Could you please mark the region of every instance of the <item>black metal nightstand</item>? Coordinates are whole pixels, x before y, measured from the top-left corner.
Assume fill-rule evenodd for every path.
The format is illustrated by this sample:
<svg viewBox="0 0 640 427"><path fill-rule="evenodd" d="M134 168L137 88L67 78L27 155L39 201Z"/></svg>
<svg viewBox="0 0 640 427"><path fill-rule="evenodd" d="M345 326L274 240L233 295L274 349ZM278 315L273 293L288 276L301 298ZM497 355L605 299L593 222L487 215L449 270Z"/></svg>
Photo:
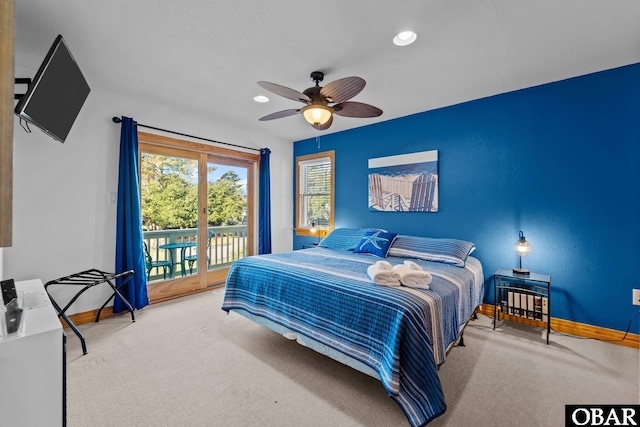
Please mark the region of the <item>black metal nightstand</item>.
<svg viewBox="0 0 640 427"><path fill-rule="evenodd" d="M495 330L497 321L502 316L506 320L537 326L541 323L546 325L547 332L546 343L549 344L550 329L550 297L551 275L530 272L526 275L514 273L513 269L500 269L494 273L494 312L493 329Z"/></svg>

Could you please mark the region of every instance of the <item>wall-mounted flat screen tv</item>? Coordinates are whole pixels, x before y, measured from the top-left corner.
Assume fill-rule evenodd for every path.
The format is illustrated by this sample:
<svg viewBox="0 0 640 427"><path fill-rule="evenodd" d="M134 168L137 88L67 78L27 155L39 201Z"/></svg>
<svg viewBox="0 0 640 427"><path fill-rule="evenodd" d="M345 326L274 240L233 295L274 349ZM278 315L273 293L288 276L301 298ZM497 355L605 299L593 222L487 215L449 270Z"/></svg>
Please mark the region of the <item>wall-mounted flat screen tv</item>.
<svg viewBox="0 0 640 427"><path fill-rule="evenodd" d="M60 142L64 142L90 91L88 84L62 37L58 35L31 83L29 85L26 93L19 99L14 112L20 117L40 128L44 132Z"/></svg>

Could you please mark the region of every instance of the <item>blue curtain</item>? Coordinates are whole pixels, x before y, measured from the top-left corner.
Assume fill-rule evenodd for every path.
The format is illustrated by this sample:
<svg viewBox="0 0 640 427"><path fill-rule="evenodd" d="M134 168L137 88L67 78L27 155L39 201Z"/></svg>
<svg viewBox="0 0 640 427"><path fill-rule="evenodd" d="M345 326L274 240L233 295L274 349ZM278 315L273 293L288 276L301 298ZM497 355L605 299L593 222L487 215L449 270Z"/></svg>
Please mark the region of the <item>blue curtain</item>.
<svg viewBox="0 0 640 427"><path fill-rule="evenodd" d="M148 304L147 284L143 246L138 164L138 147L137 124L132 118L122 117L121 128L117 212L116 249L116 258L115 267L117 273L129 270L134 270L134 275L121 290L122 295L126 298L134 309L141 309ZM117 313L127 309L125 305L117 295L114 301L113 313Z"/></svg>
<svg viewBox="0 0 640 427"><path fill-rule="evenodd" d="M261 150L260 160L259 183L259 204L258 208L259 218L258 254L264 254L271 253L271 210L270 187L270 170L269 161L271 151L266 147Z"/></svg>

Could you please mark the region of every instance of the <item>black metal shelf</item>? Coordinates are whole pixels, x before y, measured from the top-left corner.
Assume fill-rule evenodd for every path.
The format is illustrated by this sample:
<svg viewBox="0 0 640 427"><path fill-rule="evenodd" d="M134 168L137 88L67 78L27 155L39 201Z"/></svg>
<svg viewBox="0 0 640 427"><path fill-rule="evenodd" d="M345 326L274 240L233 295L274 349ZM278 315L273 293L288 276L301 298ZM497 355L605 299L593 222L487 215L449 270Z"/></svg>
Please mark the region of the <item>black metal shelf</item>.
<svg viewBox="0 0 640 427"><path fill-rule="evenodd" d="M494 312L493 327L494 331L501 314L544 323L547 330L546 343L549 344L550 328L550 297L551 275L532 273L525 275L516 273L508 269L499 269L494 275Z"/></svg>

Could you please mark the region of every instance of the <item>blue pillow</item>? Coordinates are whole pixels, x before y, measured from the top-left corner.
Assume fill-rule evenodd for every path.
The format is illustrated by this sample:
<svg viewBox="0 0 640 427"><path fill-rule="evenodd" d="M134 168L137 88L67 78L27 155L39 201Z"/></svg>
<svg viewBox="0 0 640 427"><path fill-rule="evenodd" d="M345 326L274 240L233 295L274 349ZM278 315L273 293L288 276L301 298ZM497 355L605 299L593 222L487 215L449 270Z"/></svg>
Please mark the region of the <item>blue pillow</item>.
<svg viewBox="0 0 640 427"><path fill-rule="evenodd" d="M367 232L376 231L385 231L375 228L336 228L317 245L320 247L332 248L334 249L351 251L355 249Z"/></svg>
<svg viewBox="0 0 640 427"><path fill-rule="evenodd" d="M467 257L475 250L475 245L471 242L454 239L440 238L434 238L400 235L395 241L388 254L390 256L415 258L435 262L439 262L453 265L464 268Z"/></svg>
<svg viewBox="0 0 640 427"><path fill-rule="evenodd" d="M383 231L370 231L365 234L365 236L354 249L354 253L368 253L382 258L386 258L389 249L397 236L397 233L390 233Z"/></svg>

